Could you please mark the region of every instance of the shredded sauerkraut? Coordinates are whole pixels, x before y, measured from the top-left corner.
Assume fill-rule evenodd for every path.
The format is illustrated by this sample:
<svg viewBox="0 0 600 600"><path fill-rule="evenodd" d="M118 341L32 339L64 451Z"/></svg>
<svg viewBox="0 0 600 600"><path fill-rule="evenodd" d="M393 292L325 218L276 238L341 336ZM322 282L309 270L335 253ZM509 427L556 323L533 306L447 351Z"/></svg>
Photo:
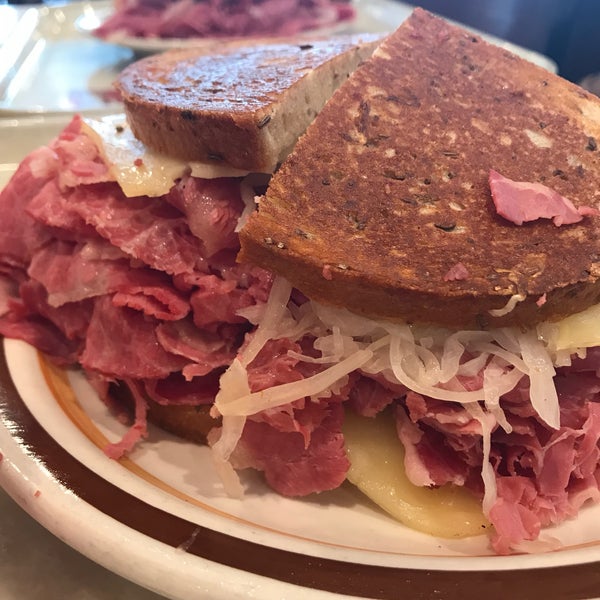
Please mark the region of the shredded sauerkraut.
<svg viewBox="0 0 600 600"><path fill-rule="evenodd" d="M519 302L525 300L526 296L522 294L513 294L509 299L504 307L497 309L493 309L488 311L492 316L499 317L503 316L511 312Z"/></svg>
<svg viewBox="0 0 600 600"><path fill-rule="evenodd" d="M489 461L492 431L498 425L508 432L512 431L501 405L501 397L514 388L524 376L530 379L530 403L541 419L554 429L560 427L560 412L554 381L556 360L565 358L550 350L547 342L534 330L525 331L515 328L504 328L488 331L453 331L443 328L376 321L353 314L343 309L329 307L310 301L297 305L291 299L292 286L279 276L274 282L268 303L260 315L256 312L258 326L232 365L222 377L221 390L216 398L212 414L224 416L221 437L212 449L222 470L241 435L245 417L304 398L319 399L333 393L354 370L381 376L393 384L402 384L414 392L443 401L461 403L480 425L483 445L482 479L485 487L483 505L486 514L497 499L494 472ZM288 338L296 341L311 335L315 352L308 355L294 352L296 359L324 366L322 370L311 377L252 393L249 388L246 368L270 339Z"/></svg>
<svg viewBox="0 0 600 600"><path fill-rule="evenodd" d="M244 208L238 220L235 230L237 234L246 223L251 215L256 211L256 203L257 191L266 186L269 176L265 174L257 173L252 173L243 178L240 184L240 190L241 198L244 204Z"/></svg>
<svg viewBox="0 0 600 600"><path fill-rule="evenodd" d="M220 437L212 446L213 462L227 492L231 497L239 497L244 494L238 475L228 461L242 434L246 418L245 414L226 414L228 405L250 394L250 389L246 367L258 354L268 340L279 337L277 328L291 321L286 315L292 287L284 278L275 278L265 309L260 317L257 328L248 343L241 350L228 369L221 377L219 391L215 399L215 403L210 414L215 417L223 415Z"/></svg>

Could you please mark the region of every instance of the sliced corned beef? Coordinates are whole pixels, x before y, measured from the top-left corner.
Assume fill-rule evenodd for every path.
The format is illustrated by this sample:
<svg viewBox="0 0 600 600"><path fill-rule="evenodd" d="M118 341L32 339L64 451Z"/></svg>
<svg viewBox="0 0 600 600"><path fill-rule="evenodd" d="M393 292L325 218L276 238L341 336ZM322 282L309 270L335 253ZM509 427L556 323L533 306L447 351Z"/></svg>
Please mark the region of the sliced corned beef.
<svg viewBox="0 0 600 600"><path fill-rule="evenodd" d="M316 418L318 424L311 431L307 445L305 432L280 431L266 422L247 421L242 437L232 457L233 465L241 469L250 467L264 472L266 480L273 489L285 496L302 496L316 492L334 489L340 486L345 479L349 464L345 453L342 433L343 409L341 403L322 401L314 406L308 405L303 409L294 410L295 419L306 427L308 422ZM304 412L311 414L302 416Z"/></svg>
<svg viewBox="0 0 600 600"><path fill-rule="evenodd" d="M57 139L51 146L55 153L58 161L57 172L59 185L62 189L76 187L80 185L96 183L113 180L108 167L104 162L94 142L89 138L81 134L81 119L76 115L71 122L59 135Z"/></svg>
<svg viewBox="0 0 600 600"><path fill-rule="evenodd" d="M470 274L468 270L463 263L459 262L451 266L448 270L444 276L444 281L456 281L465 280L469 278Z"/></svg>
<svg viewBox="0 0 600 600"><path fill-rule="evenodd" d="M557 523L575 515L582 503L599 498L597 478L600 455L600 381L590 373L577 373L571 368L559 372L556 383L561 409L561 428L555 431L543 423L531 408L526 387L523 383L500 401L512 430L508 433L498 426L492 433L491 462L496 473L497 497L489 516L494 528L492 543L497 553L507 553L518 549L519 541L536 539L542 527ZM463 483L477 494L482 494L480 475L483 453L481 432L477 423L464 414L464 407L428 398L409 392L404 401L409 413L398 409L398 432L406 450L405 465L408 476L416 485L442 485L448 482Z"/></svg>
<svg viewBox="0 0 600 600"><path fill-rule="evenodd" d="M299 360L288 354L290 350L297 352L301 350L299 345L287 339L283 338L276 340L269 340L261 350L257 356L248 367L248 380L251 391L258 391L282 384L300 380L304 377L298 366Z"/></svg>
<svg viewBox="0 0 600 600"><path fill-rule="evenodd" d="M542 184L533 182L516 182L491 169L489 175L489 183L493 200L497 213L507 220L517 225L521 225L525 222L533 221L541 218L552 219L556 226L566 225L579 222L586 216L596 216L600 214L597 209L585 206L575 207L571 201L552 189Z"/></svg>
<svg viewBox="0 0 600 600"><path fill-rule="evenodd" d="M22 283L19 287L20 296L30 315L40 315L56 326L68 340L80 341L84 339L93 309L93 304L87 300L75 303L71 303L56 307L48 304L47 293L42 284L34 280L30 280Z"/></svg>
<svg viewBox="0 0 600 600"><path fill-rule="evenodd" d="M34 251L52 238L52 233L45 227L30 216L27 212L27 206L54 174L47 174L42 178L36 179L32 174L30 166L35 159L35 153L26 158L19 166L12 178L10 184L6 186L0 195L0 212L2 216L0 220L0 266L4 264L12 268L19 267L25 269Z"/></svg>
<svg viewBox="0 0 600 600"><path fill-rule="evenodd" d="M405 401L412 421L426 424L443 433L464 434L471 434L479 435L481 432L481 427L478 421L471 416L463 405L429 398L415 392L410 391L406 394Z"/></svg>
<svg viewBox="0 0 600 600"><path fill-rule="evenodd" d="M160 320L170 321L184 318L188 313L190 309L188 301L182 297L170 286L164 281L160 273L137 269L130 271L128 284L115 291L112 300L115 306L129 307Z"/></svg>
<svg viewBox="0 0 600 600"><path fill-rule="evenodd" d="M383 410L397 398L403 396L405 392L399 393L388 388L370 377L360 376L356 380L349 393L349 405L353 411L362 416L369 417L373 417Z"/></svg>
<svg viewBox="0 0 600 600"><path fill-rule="evenodd" d="M264 271L257 269L238 270L239 278L230 276L237 271L232 268L225 271L225 276L212 274L203 276L197 275L195 279L196 289L191 293L190 302L192 307L194 323L201 328L213 325L217 323L244 323L248 321L237 312L241 310L262 302L266 301L268 285L262 275Z"/></svg>
<svg viewBox="0 0 600 600"><path fill-rule="evenodd" d="M135 379L164 378L172 372L180 370L185 366L186 360L164 350L158 341L156 331L159 321L132 309L115 306L109 296L101 296L96 299L85 342L85 347L79 360L84 368L99 372L108 377L119 379Z"/></svg>
<svg viewBox="0 0 600 600"><path fill-rule="evenodd" d="M238 180L227 178L208 180L190 177L184 177L171 190L166 196L166 200L175 205L186 217L187 223L192 233L203 242L206 257L210 257L222 250L227 249L238 248L239 244L238 237L235 231L243 207Z"/></svg>
<svg viewBox="0 0 600 600"><path fill-rule="evenodd" d="M156 333L158 341L166 351L189 359L190 363L184 367L183 374L187 380L193 377L206 375L218 368L229 366L236 354L240 342L243 337L243 330L220 327L216 332L200 329L189 319L183 319L173 322L163 322L157 328Z"/></svg>
<svg viewBox="0 0 600 600"><path fill-rule="evenodd" d="M162 199L145 197L127 198L116 183L110 182L74 188L67 196L68 208L77 214L89 225L93 226L100 235L129 255L142 261L153 268L171 274L192 272L196 270L207 270L201 241L190 233L183 214Z"/></svg>
<svg viewBox="0 0 600 600"><path fill-rule="evenodd" d="M536 509L533 505L537 496L534 483L530 478L515 476L511 477L504 477L497 479L498 499L490 511L490 519L495 528L494 547L499 554L509 554L513 547L524 540L532 540L538 537L541 528L540 519L535 515Z"/></svg>
<svg viewBox="0 0 600 600"><path fill-rule="evenodd" d="M428 426L414 421L406 414L403 408L399 406L396 411L398 436L405 448L405 466L408 477L416 485L422 486L441 485L452 483L459 485L464 485L469 471L468 465L458 452L452 448L448 441L448 437Z"/></svg>
<svg viewBox="0 0 600 600"><path fill-rule="evenodd" d="M47 319L40 315L32 314L22 302L12 301L9 304L9 312L0 317L0 335L9 338L18 339L26 342L53 358L58 364L65 365L76 363L80 348L80 342L67 339L63 332Z"/></svg>
<svg viewBox="0 0 600 600"><path fill-rule="evenodd" d="M81 132L81 120L77 117L48 146L35 151L23 162L0 198L0 271L2 275L2 333L29 341L61 361L80 362L97 385L108 379L121 378L133 383L168 378L174 373L188 382L188 395L195 388L206 391L202 378L214 380L215 374L229 364L251 323L235 314L236 309L266 301L272 277L264 271L235 264L238 243L234 231L242 207L238 180L222 179L208 182L185 177L167 198L126 198L112 177L94 143ZM202 329L185 318L191 308L190 297L196 314L212 314L209 328ZM203 304L202 295L207 290L206 281L231 293L224 296L207 295L206 302L219 302L218 308ZM211 265L206 261L207 247L213 255Z"/></svg>
<svg viewBox="0 0 600 600"><path fill-rule="evenodd" d="M46 183L30 201L26 209L27 214L34 218L39 224L47 226L46 233L51 234L53 238L78 241L86 241L92 239L98 235L94 228L86 223L82 217L72 209L65 193L59 186L58 179L54 178Z"/></svg>
<svg viewBox="0 0 600 600"><path fill-rule="evenodd" d="M137 382L127 381L134 403L134 420L133 424L122 439L114 443L109 443L104 449L105 453L111 458L117 459L130 452L141 439L147 436L147 402L143 395L141 385Z"/></svg>
<svg viewBox="0 0 600 600"><path fill-rule="evenodd" d="M197 280L197 287L191 295L190 302L193 312L193 317L195 325L202 328L219 322L236 323L241 323L246 320L236 313L240 309L254 304L244 291L238 288L235 281L225 281L214 274L208 274Z"/></svg>
<svg viewBox="0 0 600 600"><path fill-rule="evenodd" d="M213 370L206 376L195 377L189 380L185 379L179 372L172 373L167 378L156 380L150 379L144 381L145 391L149 398L159 404L166 405L212 405L219 386L219 380L222 370Z"/></svg>
<svg viewBox="0 0 600 600"><path fill-rule="evenodd" d="M266 480L273 489L286 496L300 496L337 488L343 481L349 465L343 446L343 435L341 430L344 410L342 404L347 398L352 384L348 383L339 393L325 400L317 401L306 398L301 398L290 404L262 411L248 418L240 441L232 457L233 465L240 469L251 468L264 472ZM251 390L256 391L278 385L300 380L313 374L319 369L314 365L302 362L287 353L291 350L298 352L301 346L286 339L269 340L248 367L248 379Z"/></svg>
<svg viewBox="0 0 600 600"><path fill-rule="evenodd" d="M213 402L220 374L230 364L251 325L235 311L267 301L272 276L261 269L236 264L238 241L234 230L243 208L239 190L240 180L221 179L208 182L186 177L167 196L155 198L125 198L91 140L81 133L81 120L76 117L50 145L33 153L24 161L0 197L0 271L2 275L0 333L28 341L62 364L80 363L102 398L110 405L109 382L117 380L130 389L135 402L134 424L123 440L106 448L110 456L119 457L146 433L146 396L160 403L200 405Z"/></svg>
<svg viewBox="0 0 600 600"><path fill-rule="evenodd" d="M186 316L190 309L188 300L180 293L175 290L169 277L163 273L147 268L133 268L124 253L116 252L114 258L101 258L110 255L110 251L102 252L99 243L79 244L56 240L47 244L34 255L28 270L29 277L43 284L48 293L48 303L54 306L60 306L68 302L75 302L100 295L114 293L113 302L119 306L129 306L163 320L177 320Z"/></svg>

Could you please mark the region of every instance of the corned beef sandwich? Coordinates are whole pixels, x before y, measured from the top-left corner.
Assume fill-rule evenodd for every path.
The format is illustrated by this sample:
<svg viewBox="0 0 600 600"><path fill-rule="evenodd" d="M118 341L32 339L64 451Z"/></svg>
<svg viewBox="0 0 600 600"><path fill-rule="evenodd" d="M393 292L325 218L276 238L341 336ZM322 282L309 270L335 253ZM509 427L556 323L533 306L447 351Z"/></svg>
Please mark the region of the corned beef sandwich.
<svg viewBox="0 0 600 600"><path fill-rule="evenodd" d="M109 40L117 40L122 36L153 39L173 39L240 38L274 36L289 36L308 31L334 27L352 21L356 13L349 0L239 0L235 2L228 0L115 0L114 11L95 31L96 36Z"/></svg>
<svg viewBox="0 0 600 600"><path fill-rule="evenodd" d="M0 263L7 289L0 333L27 340L62 363L79 363L106 399L116 385L131 392L137 420L124 441L106 450L117 457L143 436L148 409L163 425L189 437L207 437L227 489L234 495L244 491L237 472L250 468L262 471L270 486L283 495L300 496L337 488L348 478L385 509L410 526L439 535L470 536L485 527L498 554L549 547L538 540L541 529L574 516L585 502L599 500L600 364L597 182L600 101L579 88L419 9L334 92L323 108L302 105L315 89L280 80L290 94L267 89L290 66L266 49L273 78L244 61L237 50L223 58L148 58L124 73L119 84L134 138L124 124L84 124L77 118L55 141L26 158L0 198ZM225 79L224 59L246 76L225 105L218 102ZM250 171L268 171L284 160L267 187ZM302 113L312 122L305 134L290 116ZM333 67L330 79L340 83L346 76ZM307 110L280 109L291 101ZM318 56L324 48L300 46ZM253 194L261 193L254 213Z"/></svg>
<svg viewBox="0 0 600 600"><path fill-rule="evenodd" d="M222 386L214 410L232 422L230 448L244 418L248 420L232 457L256 454L247 432L267 427L255 417L259 410L280 415L295 396L319 397L341 421L350 411L365 416L361 426L346 417L345 442L352 464L348 477L393 513L389 498L398 494L375 475L378 459L368 461L354 442L357 431L372 426L375 414L394 422L403 447L405 472L414 485L435 488L449 484L470 490L480 501L491 528L492 546L500 553L548 548L538 538L541 529L575 515L584 503L599 501L600 431L600 222L598 204L600 197L600 100L577 86L418 9L332 97L273 178L241 233L240 262L263 266L289 282L278 301L285 306L289 289L299 290L310 301L299 304L295 292L284 316L266 323L268 337L293 339L302 347L293 354L307 365L327 367L294 391L289 384L260 393L243 393L244 364L249 362L244 350L222 380L236 380L236 386Z"/></svg>

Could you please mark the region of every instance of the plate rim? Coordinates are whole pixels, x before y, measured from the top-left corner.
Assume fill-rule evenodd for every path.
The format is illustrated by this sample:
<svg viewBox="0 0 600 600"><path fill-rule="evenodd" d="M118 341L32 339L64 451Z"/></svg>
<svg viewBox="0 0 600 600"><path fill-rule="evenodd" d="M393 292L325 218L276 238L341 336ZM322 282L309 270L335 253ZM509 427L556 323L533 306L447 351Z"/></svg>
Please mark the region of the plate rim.
<svg viewBox="0 0 600 600"><path fill-rule="evenodd" d="M287 582L237 568L202 556L201 541L212 535L233 540L232 536L215 532L148 504L100 477L61 447L41 426L25 405L13 383L8 369L4 339L0 336L0 459L0 485L17 504L39 523L67 544L104 567L150 590L175 599L195 598L200 586L210 599L247 598L250 590L260 591L260 598L275 600L291 594L306 594L306 588ZM133 500L133 506L144 506L145 511L168 518L170 528L163 531L163 541L147 534L142 523L136 523L135 511L127 500ZM152 550L154 571L148 569L147 560L140 561L131 544L144 545ZM331 594L314 589L310 600L331 599ZM173 579L178 562L186 578ZM119 556L113 550L116 538L125 543L120 545ZM96 489L82 489L81 481L86 481ZM75 523L62 523L60 517L74 518ZM250 574L254 580L251 586L247 581ZM119 501L128 505L120 509Z"/></svg>
<svg viewBox="0 0 600 600"><path fill-rule="evenodd" d="M206 598L215 599L259 597L268 600L284 597L323 600L337 598L391 598L403 592L410 597L437 597L469 599L480 598L482 586L490 600L509 596L516 600L529 598L534 585L540 598L553 597L559 590L563 599L589 598L600 593L600 562L591 562L514 570L449 570L368 565L311 556L265 546L201 526L147 504L94 473L68 452L42 428L19 395L8 369L5 343L0 350L0 451L3 456L0 466L0 485L38 522L75 549L112 571L142 586L171 598L186 600L195 596L201 586ZM131 507L140 507L163 520L163 540L149 534L147 527ZM231 550L235 547L246 562L232 562ZM143 543L150 555L140 557L136 550ZM116 537L122 541L119 554L113 552ZM490 577L497 583L496 592L489 589Z"/></svg>

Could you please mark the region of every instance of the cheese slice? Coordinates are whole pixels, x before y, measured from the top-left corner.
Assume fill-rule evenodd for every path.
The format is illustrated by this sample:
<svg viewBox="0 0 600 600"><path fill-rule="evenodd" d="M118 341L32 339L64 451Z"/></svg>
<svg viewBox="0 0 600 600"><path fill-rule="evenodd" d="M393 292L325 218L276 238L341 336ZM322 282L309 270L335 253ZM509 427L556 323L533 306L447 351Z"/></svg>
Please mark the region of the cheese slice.
<svg viewBox="0 0 600 600"><path fill-rule="evenodd" d="M583 311L576 313L556 322L548 322L538 325L538 335L546 344L551 351L562 351L569 350L573 352L580 348L587 348L600 346L600 304L596 304Z"/></svg>
<svg viewBox="0 0 600 600"><path fill-rule="evenodd" d="M450 484L437 488L419 487L410 482L404 469L404 448L398 438L393 419L386 411L375 418L358 417L347 410L343 428L346 450L351 466L346 478L374 502L393 517L411 528L435 536L445 538L460 538L483 534L490 525L483 514L481 502L465 489Z"/></svg>
<svg viewBox="0 0 600 600"><path fill-rule="evenodd" d="M189 162L159 154L150 150L134 136L123 113L95 119L87 118L83 119L82 130L96 145L103 159L109 167L110 173L118 183L127 197L145 196L156 197L166 194L171 188L176 180L189 172L192 176L208 179L223 177L245 177L249 172L227 166L197 162Z"/></svg>

